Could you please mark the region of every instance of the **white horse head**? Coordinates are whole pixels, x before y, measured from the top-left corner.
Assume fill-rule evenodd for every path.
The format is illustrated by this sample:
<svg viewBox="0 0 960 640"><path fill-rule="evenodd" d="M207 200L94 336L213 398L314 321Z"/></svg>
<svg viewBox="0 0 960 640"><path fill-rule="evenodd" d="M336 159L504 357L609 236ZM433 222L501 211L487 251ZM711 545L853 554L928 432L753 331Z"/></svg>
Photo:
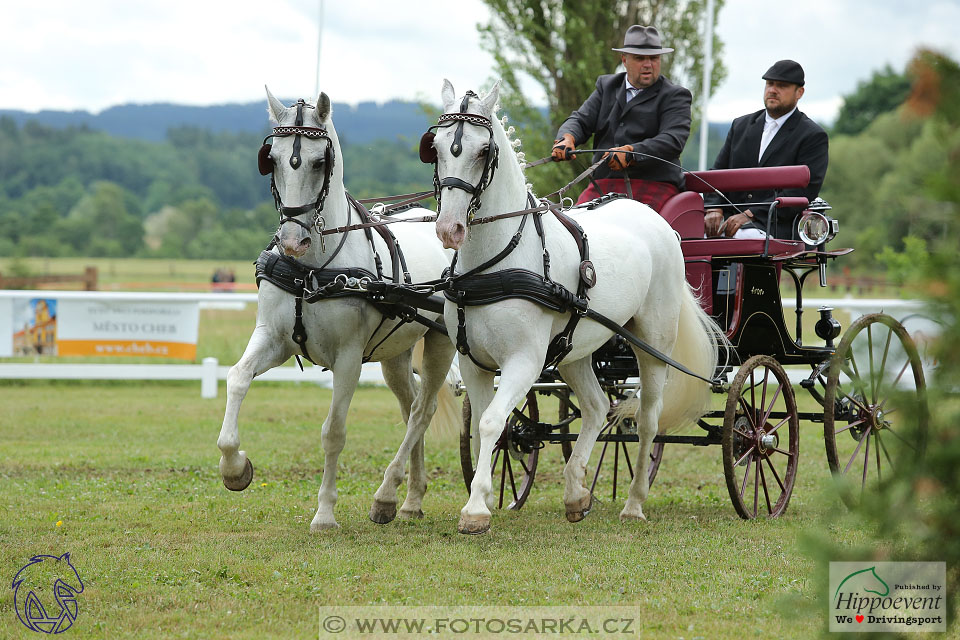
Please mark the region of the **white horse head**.
<svg viewBox="0 0 960 640"><path fill-rule="evenodd" d="M272 145L265 144L260 157L261 173L271 173L281 219L277 235L281 251L290 257L303 258L313 244L312 236L321 220L328 225L332 222L340 223L338 216L342 213L344 198L342 155L340 145L331 117L332 110L329 97L322 91L314 105L303 102L287 107L266 88L270 121L275 125Z"/></svg>
<svg viewBox="0 0 960 640"><path fill-rule="evenodd" d="M468 222L482 202L489 209L503 211L522 209L526 191L524 178L511 144L502 125L496 118L496 107L499 97L499 81L482 97L469 91L458 101L452 83L445 79L442 91L444 112L432 143L437 155L437 176L439 183L437 233L445 248L459 249L466 236ZM473 114L473 118L457 117L461 114ZM503 188L491 189L495 181Z"/></svg>

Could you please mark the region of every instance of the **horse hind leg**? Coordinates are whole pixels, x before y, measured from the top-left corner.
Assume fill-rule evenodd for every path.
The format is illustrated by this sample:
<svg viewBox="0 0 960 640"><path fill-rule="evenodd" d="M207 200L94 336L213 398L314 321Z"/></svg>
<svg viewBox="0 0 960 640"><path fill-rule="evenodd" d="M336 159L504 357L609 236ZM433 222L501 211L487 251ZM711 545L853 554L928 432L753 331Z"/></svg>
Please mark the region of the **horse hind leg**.
<svg viewBox="0 0 960 640"><path fill-rule="evenodd" d="M253 333L241 359L230 370L227 377L227 399L224 417L217 443L222 455L219 464L219 468L224 485L232 491L242 491L248 487L253 477L253 466L244 451L239 450L239 412L243 400L255 375L281 364L287 357L272 339L259 326Z"/></svg>
<svg viewBox="0 0 960 640"><path fill-rule="evenodd" d="M427 489L427 478L424 458L425 440L424 434L437 414L438 400L441 394L446 394L449 403L453 402L452 392L445 388L447 376L451 366L455 352L454 346L446 335L435 331L428 331L423 340L423 356L420 368L421 385L418 394L413 403L408 424L414 426L415 432L418 436L411 452L407 496L399 512L401 518L423 518L422 501Z"/></svg>
<svg viewBox="0 0 960 640"><path fill-rule="evenodd" d="M609 408L609 403L593 371L590 358L584 358L580 360L560 367L560 373L576 395L580 403L582 428L563 472L565 480L564 501L567 519L571 522L577 522L585 518L592 506L592 494L585 487L583 483L586 471L586 466L603 425Z"/></svg>
<svg viewBox="0 0 960 640"><path fill-rule="evenodd" d="M376 493L370 516L371 520L380 523L390 522L396 513L396 491L402 481L403 471L408 455L410 459L407 496L399 512L401 518L423 518L422 502L427 486L426 471L424 461L424 435L437 408L437 395L444 385L453 357L453 346L445 335L429 331L424 338L424 354L420 370L421 384L418 392L412 374L409 355L405 355L401 362L385 364L383 376L392 390L396 385L398 398L403 394L410 393L413 400L404 415L407 428L404 439L394 459L385 471L383 483Z"/></svg>
<svg viewBox="0 0 960 640"><path fill-rule="evenodd" d="M650 454L654 439L658 432L659 419L663 403L663 389L667 372L666 365L643 352L635 350L639 364L641 387L638 410L635 417L639 442L639 448L634 466L634 477L629 487L627 500L620 514L621 521L646 521L642 506L648 497L649 489L648 469L650 462Z"/></svg>
<svg viewBox="0 0 960 640"><path fill-rule="evenodd" d="M394 520L397 514L397 490L402 482L404 469L409 449L404 447L410 434L409 425L411 407L417 392L417 385L413 376L411 360L412 350L409 350L393 358L381 362L381 368L385 383L398 399L404 424L407 425L407 433L401 446L394 458L385 470L383 482L374 494L374 499L369 515L370 520L378 524L385 524Z"/></svg>

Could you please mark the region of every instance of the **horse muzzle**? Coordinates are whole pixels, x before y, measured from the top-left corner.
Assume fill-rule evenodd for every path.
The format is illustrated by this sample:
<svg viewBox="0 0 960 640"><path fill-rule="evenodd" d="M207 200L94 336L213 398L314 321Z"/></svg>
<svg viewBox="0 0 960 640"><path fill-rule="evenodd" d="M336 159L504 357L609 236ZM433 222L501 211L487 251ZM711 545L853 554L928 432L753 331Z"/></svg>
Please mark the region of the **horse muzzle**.
<svg viewBox="0 0 960 640"><path fill-rule="evenodd" d="M457 221L437 221L436 234L441 241L444 248L448 249L459 250L465 237L466 231L465 225Z"/></svg>
<svg viewBox="0 0 960 640"><path fill-rule="evenodd" d="M280 238L279 246L283 254L289 257L300 258L308 251L312 244L312 238L308 235L302 235L295 237L285 235Z"/></svg>

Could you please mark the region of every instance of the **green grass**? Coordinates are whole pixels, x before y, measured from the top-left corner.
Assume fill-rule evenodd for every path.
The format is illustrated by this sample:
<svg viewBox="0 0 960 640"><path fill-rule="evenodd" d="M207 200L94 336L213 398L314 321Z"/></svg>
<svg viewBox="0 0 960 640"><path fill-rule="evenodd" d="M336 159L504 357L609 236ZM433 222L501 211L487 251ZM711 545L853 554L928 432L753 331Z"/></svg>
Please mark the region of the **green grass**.
<svg viewBox="0 0 960 640"><path fill-rule="evenodd" d="M427 467L430 479L423 520L378 526L366 519L372 495L402 435L394 399L384 388L360 388L350 409L347 444L341 459L337 516L341 529L318 535L308 533L321 477L320 427L331 392L311 385L254 384L241 413L241 442L257 469L253 485L242 494L225 491L218 474L216 441L225 400L201 400L196 384L8 383L0 386L0 539L3 578L9 580L32 555L70 553L86 585L71 637L316 638L318 605L609 605L634 607L644 636L671 638L812 637L821 634L827 619L815 603L820 587L814 576L820 570L802 551L797 539L834 513L818 426L802 425L801 466L791 506L783 519L745 522L735 516L724 486L719 448L669 446L646 508L649 523L621 524L617 517L622 501L604 496L584 522L569 525L563 516L560 451L554 446L543 452L533 493L521 512L495 512L492 532L478 538L456 534L458 514L466 499L454 435L428 436ZM13 610L12 590L0 603L0 637L27 637ZM862 534L842 517L828 528L843 543L862 543Z"/></svg>

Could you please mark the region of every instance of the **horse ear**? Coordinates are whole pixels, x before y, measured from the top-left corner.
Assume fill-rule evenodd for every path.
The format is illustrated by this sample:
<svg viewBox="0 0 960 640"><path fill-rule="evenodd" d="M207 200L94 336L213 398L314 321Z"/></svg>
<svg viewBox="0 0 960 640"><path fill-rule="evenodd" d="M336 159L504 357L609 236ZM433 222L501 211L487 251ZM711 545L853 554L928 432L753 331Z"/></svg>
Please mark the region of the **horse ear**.
<svg viewBox="0 0 960 640"><path fill-rule="evenodd" d="M265 84L265 88L268 100L268 112L271 122L278 124L283 113L286 109L286 107L283 103L273 96L268 87Z"/></svg>
<svg viewBox="0 0 960 640"><path fill-rule="evenodd" d="M316 113L318 121L321 123L325 122L329 117L331 110L331 101L325 92L321 92L316 103Z"/></svg>
<svg viewBox="0 0 960 640"><path fill-rule="evenodd" d="M444 79L441 95L444 111L444 112L449 113L453 111L456 98L456 94L453 85L448 79Z"/></svg>
<svg viewBox="0 0 960 640"><path fill-rule="evenodd" d="M491 118L494 114L499 97L501 81L497 80L481 101L486 114Z"/></svg>

